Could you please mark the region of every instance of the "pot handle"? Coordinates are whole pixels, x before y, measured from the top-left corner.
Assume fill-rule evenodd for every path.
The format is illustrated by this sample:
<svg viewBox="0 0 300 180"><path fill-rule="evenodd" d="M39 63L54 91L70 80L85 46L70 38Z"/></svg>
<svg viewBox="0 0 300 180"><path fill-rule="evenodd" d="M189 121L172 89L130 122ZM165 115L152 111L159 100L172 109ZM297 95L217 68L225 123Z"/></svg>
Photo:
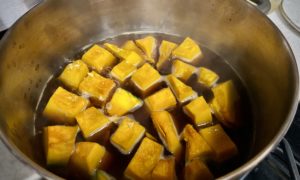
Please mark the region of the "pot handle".
<svg viewBox="0 0 300 180"><path fill-rule="evenodd" d="M299 173L294 156L293 157L293 153L288 141L284 138L283 138L282 142L284 154L286 155L286 158L288 162L287 165L288 163L289 169L288 167L291 177L292 180L299 180L300 178Z"/></svg>
<svg viewBox="0 0 300 180"><path fill-rule="evenodd" d="M260 11L266 14L270 11L271 7L271 5L270 0L245 0L245 1L259 9Z"/></svg>

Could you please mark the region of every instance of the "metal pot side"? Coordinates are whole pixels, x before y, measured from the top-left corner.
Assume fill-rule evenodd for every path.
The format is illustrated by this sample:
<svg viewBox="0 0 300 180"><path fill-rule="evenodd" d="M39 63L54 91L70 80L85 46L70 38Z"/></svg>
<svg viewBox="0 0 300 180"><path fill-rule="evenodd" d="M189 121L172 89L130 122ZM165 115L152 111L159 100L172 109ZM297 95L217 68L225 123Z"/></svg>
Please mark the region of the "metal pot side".
<svg viewBox="0 0 300 180"><path fill-rule="evenodd" d="M67 0L48 0L37 6L20 19L6 34L0 44L0 134L1 138L12 152L27 165L31 166L44 177L57 179L57 176L43 168L43 156L41 144L33 136L41 132L35 132L35 123L34 113L41 94L47 81L70 56L85 46L103 39L124 33L141 32L159 32L191 37L223 57L237 72L247 87L254 109L255 132L252 152L247 163L220 178L221 179L236 179L257 165L280 141L288 129L294 116L298 102L299 81L296 62L290 48L282 34L267 17L246 2L238 0L176 0L172 1L168 0L75 0L71 2Z"/></svg>

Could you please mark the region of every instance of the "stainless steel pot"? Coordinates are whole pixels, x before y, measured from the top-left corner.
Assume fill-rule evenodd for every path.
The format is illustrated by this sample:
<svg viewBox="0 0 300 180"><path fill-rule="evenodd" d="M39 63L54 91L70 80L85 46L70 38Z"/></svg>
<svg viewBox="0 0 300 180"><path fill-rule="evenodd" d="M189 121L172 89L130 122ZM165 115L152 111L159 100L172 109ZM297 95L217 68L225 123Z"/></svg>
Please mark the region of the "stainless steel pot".
<svg viewBox="0 0 300 180"><path fill-rule="evenodd" d="M150 0L50 0L44 2L33 9L19 20L6 34L0 45L0 132L1 138L7 146L19 159L45 177L52 178L58 178L57 176L46 170L41 162L42 154L35 137L35 119L34 115L40 95L48 79L55 73L68 57L78 51L84 46L98 41L102 39L124 33L143 32L160 32L183 36L190 36L214 51L226 60L240 76L246 85L254 108L254 113L255 138L253 151L246 163L221 178L238 178L253 168L275 147L284 135L292 121L298 101L298 72L294 57L285 39L279 31L266 16L244 1L238 0Z"/></svg>

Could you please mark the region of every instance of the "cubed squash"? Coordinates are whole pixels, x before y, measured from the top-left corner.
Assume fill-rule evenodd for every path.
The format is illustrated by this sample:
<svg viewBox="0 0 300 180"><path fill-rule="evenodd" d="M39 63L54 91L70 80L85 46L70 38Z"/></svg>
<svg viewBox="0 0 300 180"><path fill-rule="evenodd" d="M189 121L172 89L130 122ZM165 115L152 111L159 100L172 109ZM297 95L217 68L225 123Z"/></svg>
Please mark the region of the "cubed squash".
<svg viewBox="0 0 300 180"><path fill-rule="evenodd" d="M145 132L145 128L137 122L132 119L125 117L121 122L119 126L112 136L111 135L110 141L114 147L115 146L121 153L126 154L130 154L133 149L136 145L142 138L143 137Z"/></svg>
<svg viewBox="0 0 300 180"><path fill-rule="evenodd" d="M155 50L157 46L157 42L155 38L152 36L147 36L147 37L140 39L135 40L136 44L145 54L147 58L146 60L150 63L155 63L154 57L155 53Z"/></svg>
<svg viewBox="0 0 300 180"><path fill-rule="evenodd" d="M195 41L188 37L177 47L177 48L173 50L172 55L173 58L178 58L186 62L192 62L198 57L203 54L199 46Z"/></svg>
<svg viewBox="0 0 300 180"><path fill-rule="evenodd" d="M205 160L213 157L214 153L214 152L211 148L199 133L194 129L192 125L188 124L184 127L182 134L183 141L184 140L186 143L186 147L185 156L186 162L190 161L193 159L199 158L200 159Z"/></svg>
<svg viewBox="0 0 300 180"><path fill-rule="evenodd" d="M164 88L147 97L144 101L146 105L150 112L155 111L160 111L172 108L176 106L176 103L177 105L176 99L172 92L170 88Z"/></svg>
<svg viewBox="0 0 300 180"><path fill-rule="evenodd" d="M102 112L94 107L91 107L87 109L78 114L76 117L77 122L80 128L85 139L87 139L94 135L96 133L102 130L107 127L108 127L111 122Z"/></svg>
<svg viewBox="0 0 300 180"><path fill-rule="evenodd" d="M200 67L199 69L198 78L198 82L208 87L210 87L216 83L218 81L219 77L216 73L209 69L208 68Z"/></svg>
<svg viewBox="0 0 300 180"><path fill-rule="evenodd" d="M177 178L176 179L175 162L175 158L173 157L168 157L164 159L160 159L156 165L153 171L152 170L152 174L151 178L155 180L176 180Z"/></svg>
<svg viewBox="0 0 300 180"><path fill-rule="evenodd" d="M156 142L149 139L149 138L145 137L142 141L138 149L128 165L124 172L125 177L129 178L130 179L144 179L149 178L151 177L151 173L160 159L161 156L163 152L163 146Z"/></svg>
<svg viewBox="0 0 300 180"><path fill-rule="evenodd" d="M166 111L157 111L151 113L151 118L155 128L161 140L168 151L175 155L176 159L179 159L181 154L182 147L180 142L176 127L175 126L173 119L170 113Z"/></svg>
<svg viewBox="0 0 300 180"><path fill-rule="evenodd" d="M43 112L43 115L49 119L58 123L65 124L65 123L69 124L73 124L76 122L75 117L76 115L82 111L89 105L89 101L86 99L82 97L76 95L66 90L61 87L58 87L49 100Z"/></svg>
<svg viewBox="0 0 300 180"><path fill-rule="evenodd" d="M127 61L123 61L121 62L114 67L111 72L112 77L116 79L120 82L122 83L124 82L136 71L136 67L135 66L131 64L126 62Z"/></svg>
<svg viewBox="0 0 300 180"><path fill-rule="evenodd" d="M151 92L161 81L162 80L160 75L158 71L153 68L150 64L146 63L141 67L132 75L131 80L134 85L140 93L141 95L145 95Z"/></svg>
<svg viewBox="0 0 300 180"><path fill-rule="evenodd" d="M176 76L178 78L183 81L187 81L192 75L193 74L196 72L196 68L193 66L183 62L182 61L177 59L178 60L174 60L172 66L172 75Z"/></svg>
<svg viewBox="0 0 300 180"><path fill-rule="evenodd" d="M105 49L97 45L93 45L87 52L83 54L82 59L86 64L98 72L101 73L104 69L109 68L113 66L117 63L117 59L111 53Z"/></svg>
<svg viewBox="0 0 300 180"><path fill-rule="evenodd" d="M74 149L75 145L76 136L78 132L78 126L63 126L57 125L55 126L49 126L44 128L43 133L43 139L44 147L46 158L47 165L52 166L62 166L67 165L67 164L72 153Z"/></svg>
<svg viewBox="0 0 300 180"><path fill-rule="evenodd" d="M128 55L130 51L120 48L117 46L113 44L109 43L104 43L103 46L114 55L119 58L122 59L126 59L126 58Z"/></svg>
<svg viewBox="0 0 300 180"><path fill-rule="evenodd" d="M216 162L221 163L232 158L236 155L238 154L238 150L235 144L226 133L223 129L220 124L216 124L218 125L211 126L200 130L200 133L205 140L210 146L214 151L215 156L214 159Z"/></svg>
<svg viewBox="0 0 300 180"><path fill-rule="evenodd" d="M206 103L205 99L202 96L195 99L188 104L183 107L183 109L184 113L192 119L193 123L197 126L206 125L212 123L212 118L210 106Z"/></svg>
<svg viewBox="0 0 300 180"><path fill-rule="evenodd" d="M63 71L58 78L63 84L72 89L77 89L81 81L82 81L89 71L87 66L84 62L80 60L77 60L67 65Z"/></svg>
<svg viewBox="0 0 300 180"><path fill-rule="evenodd" d="M163 40L160 45L159 50L159 57L158 61L156 65L157 69L161 69L166 63L166 61L168 61L172 52L177 46L177 44L169 41Z"/></svg>
<svg viewBox="0 0 300 180"><path fill-rule="evenodd" d="M121 116L129 112L132 112L139 108L143 105L143 101L133 95L129 92L121 88L118 88L114 94L112 98L109 103L106 104L106 109L109 115L114 116Z"/></svg>
<svg viewBox="0 0 300 180"><path fill-rule="evenodd" d="M180 103L184 103L193 99L197 98L198 94L189 86L185 84L174 76L175 75L168 75L167 78L167 83L173 92L175 96Z"/></svg>
<svg viewBox="0 0 300 180"><path fill-rule="evenodd" d="M212 88L212 93L213 91L214 97L210 104L214 113L219 121L226 126L231 128L234 127L238 127L240 123L238 118L237 115L239 112L239 100L240 98L232 80L230 80L219 84Z"/></svg>
<svg viewBox="0 0 300 180"><path fill-rule="evenodd" d="M126 61L126 62L135 66L138 67L144 63L145 62L143 58L135 52L134 51L130 51L130 52L126 58L127 59L122 60L125 61Z"/></svg>
<svg viewBox="0 0 300 180"><path fill-rule="evenodd" d="M143 62L144 61L142 57L134 51L130 50L128 50L120 48L117 46L109 43L105 43L104 46L106 48L112 53L116 56L122 60L124 60L129 64L133 64L131 65L137 66L141 65Z"/></svg>
<svg viewBox="0 0 300 180"><path fill-rule="evenodd" d="M123 49L133 51L135 52L145 60L146 59L148 58L146 56L141 49L137 46L133 40L129 40L125 42L122 46Z"/></svg>
<svg viewBox="0 0 300 180"><path fill-rule="evenodd" d="M205 164L199 159L194 159L194 160L187 162L184 169L184 179L187 180L200 180L198 179L210 180L214 179L212 174Z"/></svg>
<svg viewBox="0 0 300 180"><path fill-rule="evenodd" d="M96 172L96 176L95 180L117 180L115 178L106 172L102 170L97 170Z"/></svg>
<svg viewBox="0 0 300 180"><path fill-rule="evenodd" d="M105 148L97 143L91 142L78 142L80 143L76 143L76 147L74 152L71 157L70 162L70 167L71 167L73 171L77 172L77 173L86 177L90 176L94 174L100 162L104 156L106 151Z"/></svg>
<svg viewBox="0 0 300 180"><path fill-rule="evenodd" d="M78 89L80 93L84 96L88 97L92 100L96 102L97 104L102 106L106 101L109 96L112 92L116 85L114 81L108 78L106 78L100 75L94 71L93 71L89 73L88 74L80 84Z"/></svg>

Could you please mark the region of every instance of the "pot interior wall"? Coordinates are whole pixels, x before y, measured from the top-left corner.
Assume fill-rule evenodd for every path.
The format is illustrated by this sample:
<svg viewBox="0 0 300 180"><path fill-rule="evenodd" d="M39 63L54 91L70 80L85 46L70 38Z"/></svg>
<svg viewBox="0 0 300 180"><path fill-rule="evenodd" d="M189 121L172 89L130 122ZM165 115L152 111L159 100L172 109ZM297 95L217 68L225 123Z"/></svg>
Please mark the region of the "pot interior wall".
<svg viewBox="0 0 300 180"><path fill-rule="evenodd" d="M24 17L9 31L1 42L0 53L0 127L1 131L11 145L16 147L23 153L39 164L42 162L42 150L36 147L34 123L34 112L41 93L46 82L65 62L70 57L84 46L105 38L128 32L148 31L179 35L183 37L189 36L212 50L225 59L240 76L246 86L253 105L255 133L253 151L249 158L261 151L276 135L283 125L290 122L287 118L295 100L298 82L295 64L292 60L292 56L285 42L279 33L265 17L245 3L238 0L229 1L219 0L195 0L179 1L157 0L150 1L144 0L127 0L123 1L113 0L108 1L94 0L80 1L54 0L45 2L34 9Z"/></svg>

